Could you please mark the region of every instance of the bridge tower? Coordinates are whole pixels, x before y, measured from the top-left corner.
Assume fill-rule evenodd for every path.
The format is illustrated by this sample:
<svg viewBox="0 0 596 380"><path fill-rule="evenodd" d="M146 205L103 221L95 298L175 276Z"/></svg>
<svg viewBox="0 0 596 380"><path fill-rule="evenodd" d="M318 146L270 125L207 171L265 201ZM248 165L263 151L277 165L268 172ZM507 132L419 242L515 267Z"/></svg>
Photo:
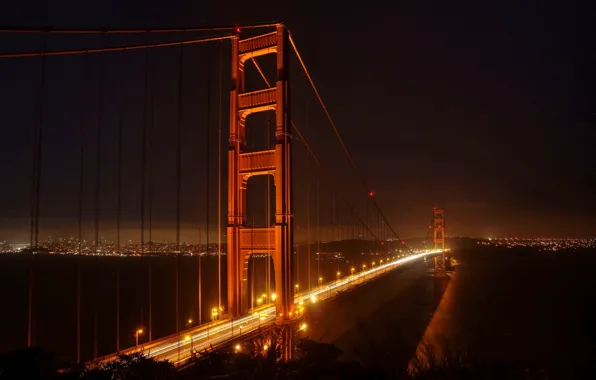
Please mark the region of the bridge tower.
<svg viewBox="0 0 596 380"><path fill-rule="evenodd" d="M277 323L286 326L283 333L290 335L285 345L291 347L291 335L290 321L294 306L293 283L292 273L293 249L292 179L291 166L291 137L289 133L289 90L288 86L289 38L287 29L279 23L273 32L241 40L237 36L232 39L230 108L230 121L228 183L227 271L228 277L228 312L233 318L246 314L248 310L248 266L250 255L254 253L267 253L272 256L275 276L276 306ZM246 212L247 183L250 177L257 175L273 175L273 182L275 186L275 225L261 228L247 227ZM275 149L253 152L246 152L246 123L248 115L274 110L276 116L275 143ZM245 93L245 70L253 58L275 53L277 61L277 78L274 87ZM289 359L291 351L285 355Z"/></svg>
<svg viewBox="0 0 596 380"><path fill-rule="evenodd" d="M435 250L440 249L445 250L445 232L444 213L444 209L435 207L433 210L433 249ZM435 266L435 271L446 271L446 263L444 251L439 258L435 256L434 260Z"/></svg>

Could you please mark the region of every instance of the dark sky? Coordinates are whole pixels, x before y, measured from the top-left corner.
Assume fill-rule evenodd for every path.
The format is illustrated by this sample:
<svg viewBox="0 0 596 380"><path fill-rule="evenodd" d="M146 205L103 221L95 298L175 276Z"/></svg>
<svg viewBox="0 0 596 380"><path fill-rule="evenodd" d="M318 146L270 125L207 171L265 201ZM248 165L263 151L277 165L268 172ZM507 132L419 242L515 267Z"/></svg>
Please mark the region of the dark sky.
<svg viewBox="0 0 596 380"><path fill-rule="evenodd" d="M595 236L596 182L594 71L594 5L586 2L523 1L514 3L498 1L397 1L385 6L350 7L347 2L276 2L137 1L6 1L1 4L0 25L63 28L114 28L222 25L283 21L289 27L362 176L366 179L393 227L404 237L424 236L432 206L444 206L450 234L476 236ZM84 211L86 228L92 228L100 59L77 57L48 59L46 68L44 166L41 215L43 232L57 234L56 227L75 233L78 203L78 161L80 124L86 125L87 190ZM123 216L131 232L138 226L140 134L143 126L144 52L105 55L102 172L102 236L114 227L116 140L121 103L124 109L126 163L124 167ZM4 184L0 189L0 224L7 239L22 240L27 226L31 164L31 138L37 101L38 59L0 61L0 101L1 107L0 172ZM227 138L228 44L187 48L184 55L183 160L183 228L193 229L205 220L204 162L207 115L211 115L211 167L216 163L217 77L208 91L209 62L213 79L218 72L219 48L223 46L223 117L224 145ZM152 154L155 169L155 226L169 239L175 216L175 142L177 118L178 49L151 54L150 87L155 99L155 139L161 144ZM341 179L332 180L365 215L365 198L317 104L296 67L293 71L293 117L301 126L326 167ZM313 172L303 152L296 152L296 197L298 226L303 225L307 183ZM0 51L38 50L40 37L0 35ZM49 49L99 45L99 37L78 38L51 37ZM332 223L330 190L322 197L322 224ZM143 38L110 36L106 44L143 43ZM216 168L211 168L210 192L216 194ZM211 202L211 226L216 221L216 202ZM182 238L194 240L197 233L189 232ZM160 38L177 40L184 36L172 35ZM206 104L209 93L212 99L208 113ZM265 118L254 123L266 124Z"/></svg>

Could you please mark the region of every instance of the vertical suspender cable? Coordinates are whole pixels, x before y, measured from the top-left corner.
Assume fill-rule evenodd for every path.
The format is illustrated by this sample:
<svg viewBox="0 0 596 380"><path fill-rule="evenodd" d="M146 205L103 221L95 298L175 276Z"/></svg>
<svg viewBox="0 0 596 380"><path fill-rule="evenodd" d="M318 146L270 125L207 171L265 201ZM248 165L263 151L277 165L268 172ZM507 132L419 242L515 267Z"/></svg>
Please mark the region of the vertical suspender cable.
<svg viewBox="0 0 596 380"><path fill-rule="evenodd" d="M143 120L141 142L141 188L140 199L141 203L140 208L140 227L141 249L141 257L143 257L145 252L145 219L146 197L146 180L147 154L146 149L147 141L147 120L148 118L147 111L148 74L149 58L148 50L146 49L145 54L144 90L143 97Z"/></svg>
<svg viewBox="0 0 596 380"><path fill-rule="evenodd" d="M149 157L149 179L148 177L149 187L147 196L149 205L147 210L149 221L149 251L151 256L153 244L153 161L151 157L153 146L153 135L155 127L155 97L154 90L152 87L151 96L151 126L147 146ZM147 278L147 297L149 300L149 341L151 342L153 338L153 292L151 288L153 279L153 258L149 257L148 273Z"/></svg>
<svg viewBox="0 0 596 380"><path fill-rule="evenodd" d="M77 364L81 363L81 265L82 243L83 204L84 188L84 173L85 163L84 159L85 155L85 113L86 97L80 97L85 102L81 105L80 136L79 167L79 188L78 211L77 220L78 218L78 232L77 263L77 316L76 338L77 358ZM84 71L82 83L87 83L87 77L88 55L85 55L84 60Z"/></svg>
<svg viewBox="0 0 596 380"><path fill-rule="evenodd" d="M209 242L210 214L210 198L209 200L210 192L210 140L211 118L211 95L212 67L211 49L209 49L208 70L207 95L207 123L205 145L206 143L205 151L206 157L205 180L206 191L205 194L206 224L206 251L209 252ZM201 287L201 277L199 280L199 287ZM199 265L201 265L201 261L199 259Z"/></svg>
<svg viewBox="0 0 596 380"><path fill-rule="evenodd" d="M95 207L95 243L94 241L95 251L94 253L96 256L99 249L99 203L101 183L101 133L103 106L103 79L104 73L103 60L100 55L99 94L98 100L99 104L98 108L97 127L96 169ZM97 281L95 285L94 308L94 322L93 345L93 359L97 358L98 354L98 329L97 290ZM101 36L101 45L103 48L104 38L104 33Z"/></svg>
<svg viewBox="0 0 596 380"><path fill-rule="evenodd" d="M270 258L271 252L269 252L269 248L271 245L270 241L270 236L271 235L267 234L268 244L268 251L265 256L266 262L266 282L265 286L266 290L267 300L271 301L270 284ZM267 174L267 184L266 198L267 196L266 205L266 224L267 228L271 228L270 211L271 213L270 190L270 184L271 176ZM267 148L265 149L270 149L270 121L268 121L266 129L267 137Z"/></svg>
<svg viewBox="0 0 596 380"><path fill-rule="evenodd" d="M317 280L319 285L321 281L319 280L321 276L320 271L320 261L321 259L320 244L321 233L320 228L320 199L319 194L320 196L319 179L319 171L317 168L317 181L316 185L317 205Z"/></svg>
<svg viewBox="0 0 596 380"><path fill-rule="evenodd" d="M221 289L221 176L222 140L222 97L223 91L222 87L223 67L223 41L220 41L219 73L219 92L218 115L218 196L217 200L218 214L217 224L218 244L217 250L218 270L218 302L219 312L221 312L221 300L222 296Z"/></svg>
<svg viewBox="0 0 596 380"><path fill-rule="evenodd" d="M176 176L177 180L176 195L176 250L177 254L176 259L176 332L180 332L179 325L180 318L179 315L179 277L180 255L180 227L181 183L181 141L182 119L182 80L183 62L184 46L182 45L180 49L178 73L178 87L177 136L177 167ZM178 357L180 348L178 346Z"/></svg>
<svg viewBox="0 0 596 380"><path fill-rule="evenodd" d="M307 252L307 282L308 290L311 291L311 236L310 215L311 211L310 198L310 180L307 184L307 243L308 247Z"/></svg>
<svg viewBox="0 0 596 380"><path fill-rule="evenodd" d="M39 242L39 211L41 179L42 134L43 120L45 105L45 68L46 62L45 57L42 56L40 64L40 79L38 85L38 94L37 117L34 127L34 144L31 192L31 213L30 244L32 257L29 264L28 287L28 320L27 347L33 346L33 296L35 255L33 255L33 250L37 249ZM46 46L46 37L44 33L43 42L43 49L45 52Z"/></svg>
<svg viewBox="0 0 596 380"><path fill-rule="evenodd" d="M143 104L143 116L141 140L140 146L141 152L141 171L140 180L141 184L140 195L140 233L141 267L144 267L146 249L145 232L146 195L147 159L147 145L148 101L147 95L148 93L148 82L149 60L149 49L145 49L144 79ZM140 319L143 325L145 302L145 293L141 287L139 290L141 300ZM145 35L145 39L147 39L147 35Z"/></svg>
<svg viewBox="0 0 596 380"><path fill-rule="evenodd" d="M118 147L117 160L118 162L117 177L117 250L118 254L121 254L121 211L122 207L121 203L122 193L122 167L123 145L123 129L124 107L124 98L122 96L120 108L120 118L118 128ZM120 272L118 264L116 266L116 352L120 353Z"/></svg>
<svg viewBox="0 0 596 380"><path fill-rule="evenodd" d="M155 125L155 80L152 81L151 104L151 121L148 142L149 168L148 189L148 217L149 251L152 252L153 241L152 236L153 206L153 165L152 154ZM149 315L148 322L148 337L149 341L152 341L152 259L150 256L148 267L148 311Z"/></svg>

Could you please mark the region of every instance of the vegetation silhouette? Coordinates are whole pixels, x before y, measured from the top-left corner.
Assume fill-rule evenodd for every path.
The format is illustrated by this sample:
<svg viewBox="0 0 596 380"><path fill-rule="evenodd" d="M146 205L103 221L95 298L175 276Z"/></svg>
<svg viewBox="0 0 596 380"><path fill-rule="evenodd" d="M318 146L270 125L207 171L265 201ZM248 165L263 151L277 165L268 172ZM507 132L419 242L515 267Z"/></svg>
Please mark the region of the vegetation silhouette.
<svg viewBox="0 0 596 380"><path fill-rule="evenodd" d="M168 361L157 361L140 353L119 356L117 360L94 367L73 366L65 369L56 359L55 355L38 348L21 350L0 356L0 380L68 380L72 379L91 380L203 380L211 379L264 380L289 379L293 380L386 379L413 379L417 380L446 379L529 379L549 377L544 370L535 371L521 365L508 363L486 363L472 358L464 354L453 354L442 347L440 358L432 346L423 344L408 368L389 367L384 359L382 366L371 365L369 361L365 364L358 360L347 361L341 359L343 352L332 344L303 339L296 345L295 358L290 361L281 360L282 347L273 335L269 346L258 343L232 351L208 349L200 352L195 351L186 365L178 369ZM382 352L382 348L376 347L375 352Z"/></svg>

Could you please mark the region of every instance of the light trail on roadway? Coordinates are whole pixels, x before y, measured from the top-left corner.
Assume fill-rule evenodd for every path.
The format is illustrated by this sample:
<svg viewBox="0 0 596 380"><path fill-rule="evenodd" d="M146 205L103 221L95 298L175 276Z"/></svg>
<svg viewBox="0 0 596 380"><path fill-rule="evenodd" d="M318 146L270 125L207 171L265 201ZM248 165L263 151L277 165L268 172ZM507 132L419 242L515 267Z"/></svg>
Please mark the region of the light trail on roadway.
<svg viewBox="0 0 596 380"><path fill-rule="evenodd" d="M193 349L200 352L211 347L215 347L232 342L260 329L274 325L276 317L276 308L274 304L269 304L251 310L249 314L237 319L228 318L201 325L163 338L121 351L120 354L129 354L140 352L157 360L168 360L177 365L184 363L192 354ZM390 261L360 272L351 274L303 293L297 294L294 300L298 310L313 304L333 297L357 285L363 284L404 264L441 253L443 250L430 250ZM93 363L104 363L117 359L117 353L96 359Z"/></svg>

